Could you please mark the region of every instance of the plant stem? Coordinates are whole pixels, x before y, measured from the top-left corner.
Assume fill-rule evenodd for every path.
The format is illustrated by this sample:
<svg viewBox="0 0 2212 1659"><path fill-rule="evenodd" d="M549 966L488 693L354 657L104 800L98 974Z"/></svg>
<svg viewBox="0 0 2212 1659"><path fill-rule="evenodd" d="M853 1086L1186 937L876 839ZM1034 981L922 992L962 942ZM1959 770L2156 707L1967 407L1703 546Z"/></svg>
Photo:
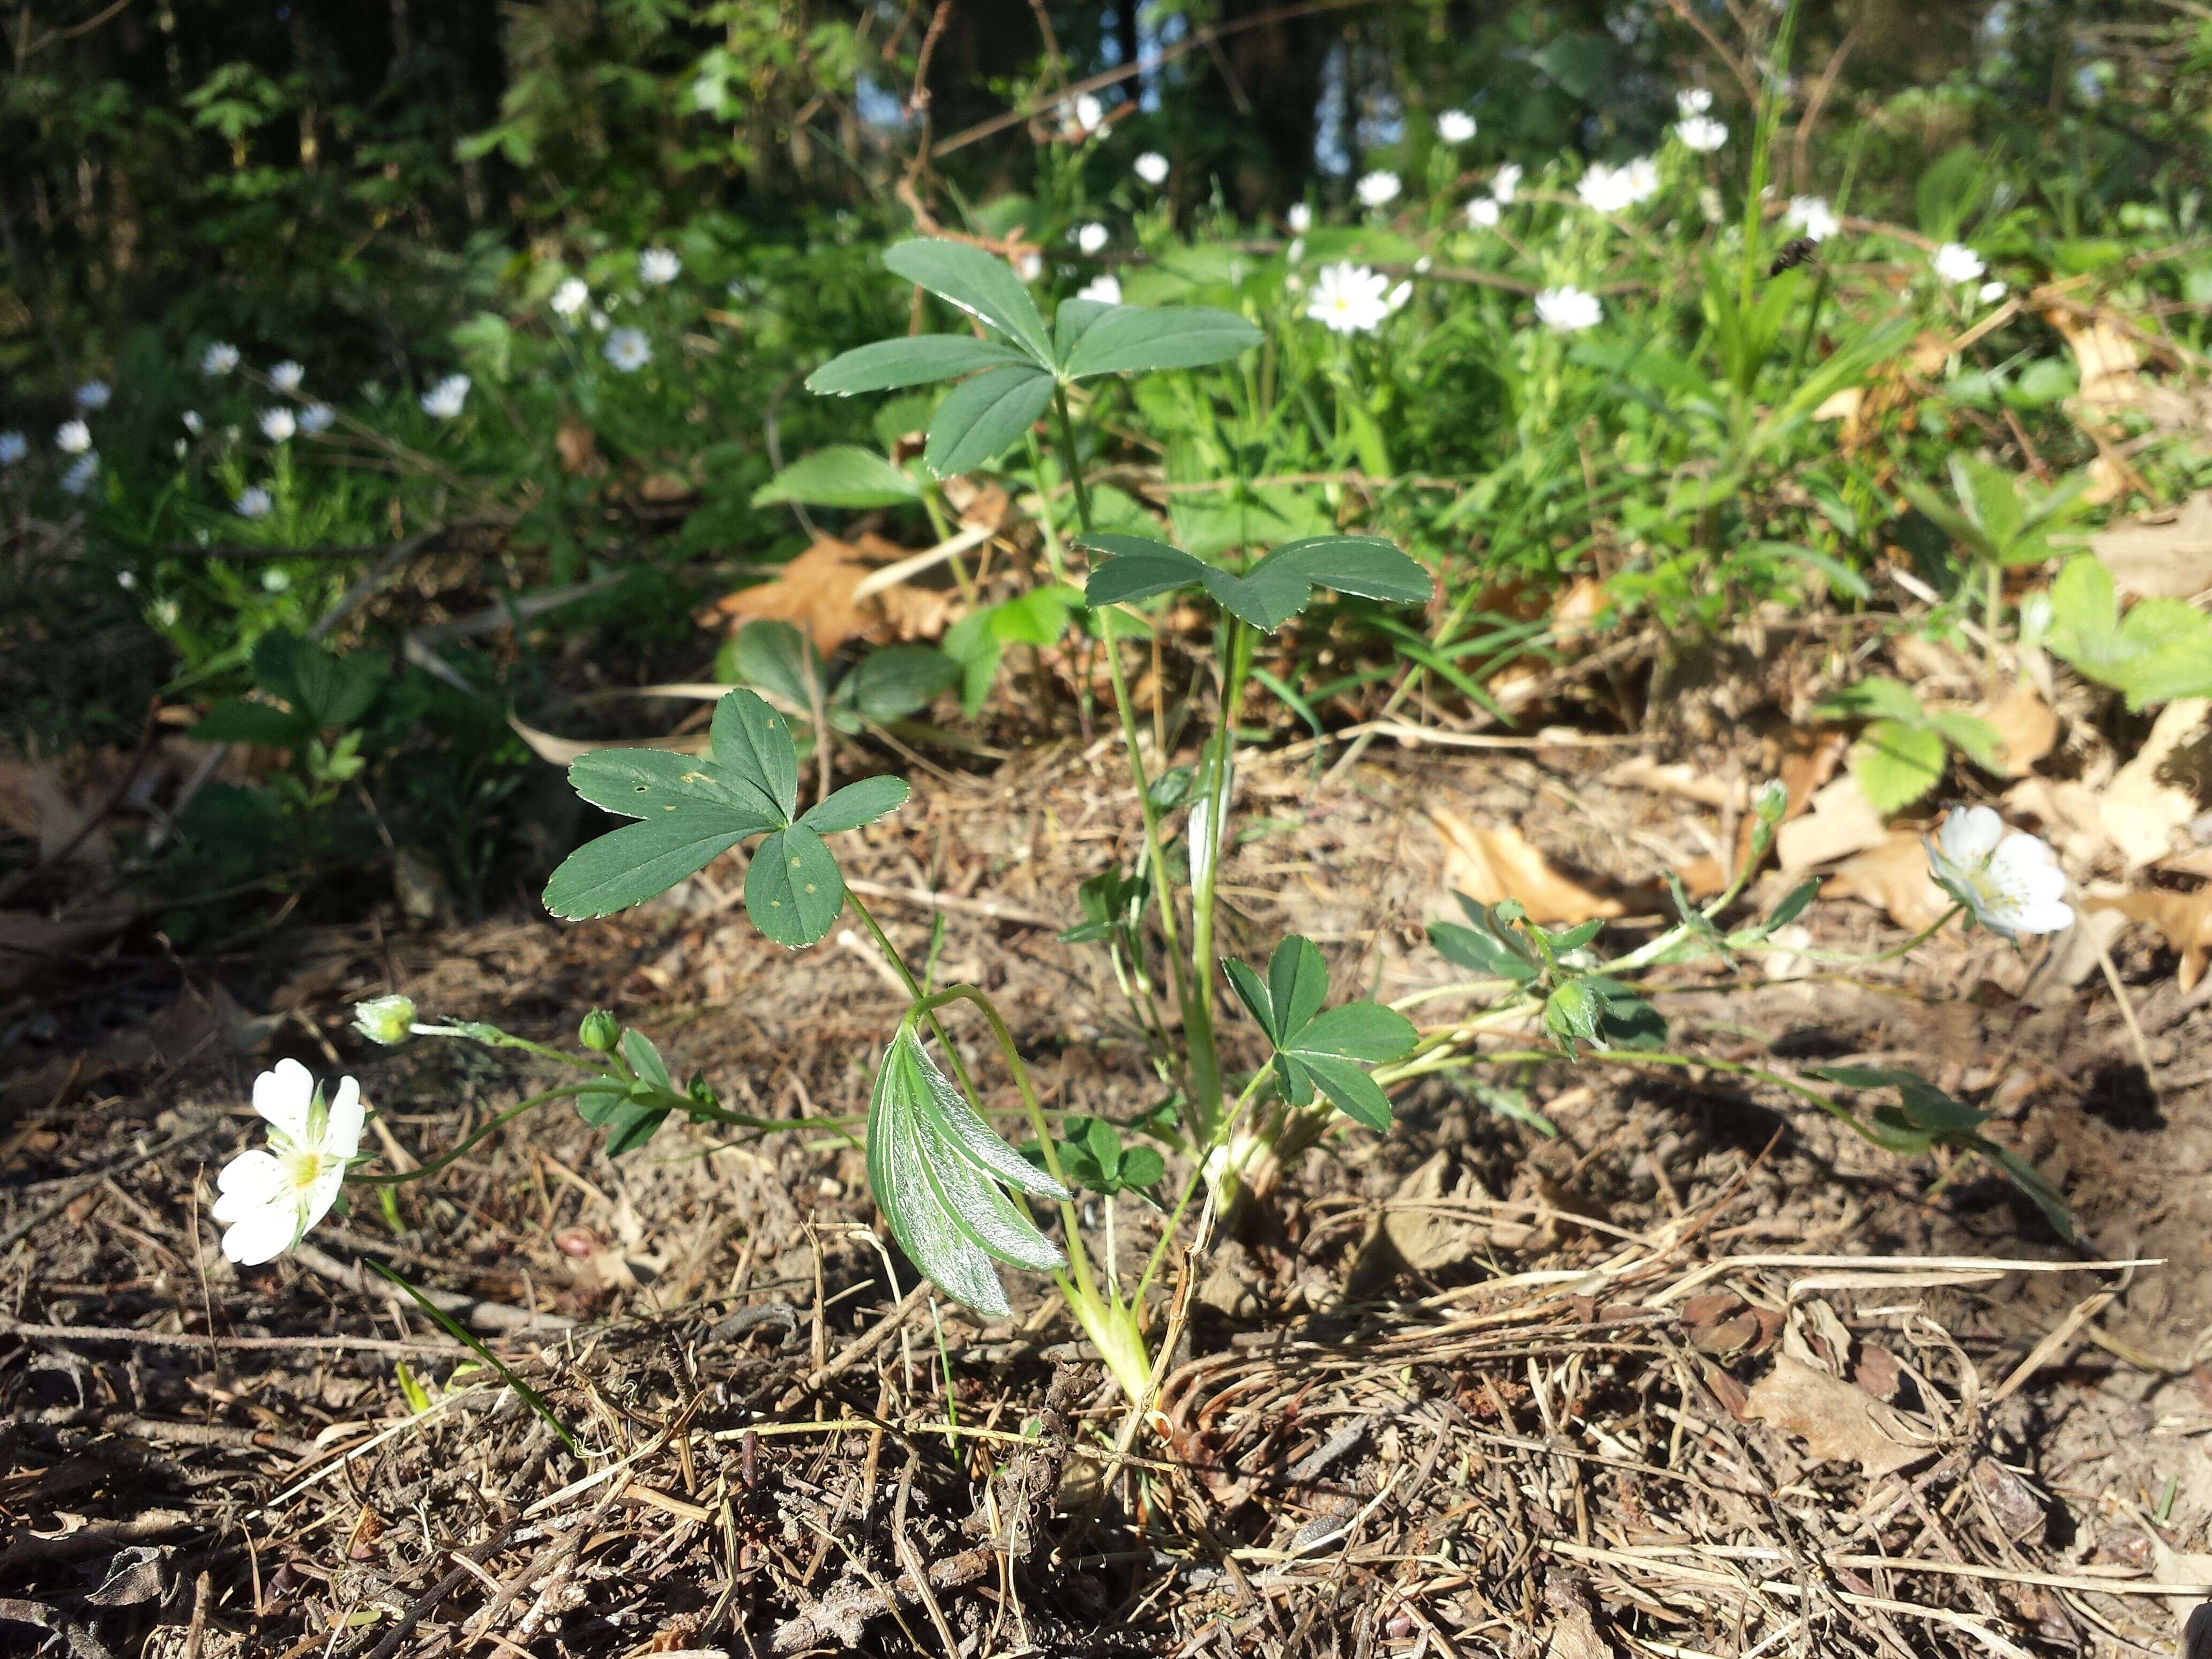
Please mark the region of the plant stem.
<svg viewBox="0 0 2212 1659"><path fill-rule="evenodd" d="M1236 726L1258 635L1249 625L1231 618L1219 720L1206 776L1208 790L1206 836L1208 845L1202 850L1193 841L1193 922L1192 978L1206 1035L1209 1062L1213 1059L1212 1037L1214 1002L1214 943L1215 893L1225 838L1225 818L1231 791ZM1218 1080L1213 1091L1194 1101L1210 1139L1212 1123L1218 1110Z"/></svg>
<svg viewBox="0 0 2212 1659"><path fill-rule="evenodd" d="M587 1059L530 1040L516 1036L483 1022L465 1022L455 1024L416 1024L410 1028L413 1035L461 1037L489 1047L517 1049L577 1069L603 1073L607 1068L604 1060Z"/></svg>
<svg viewBox="0 0 2212 1659"><path fill-rule="evenodd" d="M367 1185L396 1186L422 1178L454 1162L490 1134L514 1119L542 1105L582 1093L588 1085L568 1085L529 1097L496 1115L452 1150L410 1170L376 1175L350 1175L348 1181Z"/></svg>

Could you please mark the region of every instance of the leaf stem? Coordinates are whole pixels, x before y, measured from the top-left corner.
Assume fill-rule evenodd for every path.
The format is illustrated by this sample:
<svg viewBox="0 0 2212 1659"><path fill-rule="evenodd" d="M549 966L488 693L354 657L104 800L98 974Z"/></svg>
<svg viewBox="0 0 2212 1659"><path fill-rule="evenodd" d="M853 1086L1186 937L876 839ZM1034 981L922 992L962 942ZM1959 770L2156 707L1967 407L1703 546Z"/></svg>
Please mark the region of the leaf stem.
<svg viewBox="0 0 2212 1659"><path fill-rule="evenodd" d="M571 1085L531 1097L495 1115L453 1149L411 1170L388 1174L350 1175L347 1180L366 1185L396 1186L422 1178L454 1162L496 1130L530 1110L560 1099L572 1097L584 1092L589 1085Z"/></svg>

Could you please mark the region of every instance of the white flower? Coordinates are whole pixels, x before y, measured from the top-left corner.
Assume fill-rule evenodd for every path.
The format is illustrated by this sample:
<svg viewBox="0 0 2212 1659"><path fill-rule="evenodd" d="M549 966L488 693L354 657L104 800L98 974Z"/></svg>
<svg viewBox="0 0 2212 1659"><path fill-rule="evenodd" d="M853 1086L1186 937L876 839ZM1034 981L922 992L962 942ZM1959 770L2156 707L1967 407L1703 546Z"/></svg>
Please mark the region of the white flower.
<svg viewBox="0 0 2212 1659"><path fill-rule="evenodd" d="M355 1028L373 1042L387 1046L398 1043L410 1035L416 1017L416 1005L408 997L394 994L365 1000L355 1005Z"/></svg>
<svg viewBox="0 0 2212 1659"><path fill-rule="evenodd" d="M1507 205L1513 202L1524 170L1521 165L1509 162L1500 166L1493 175L1492 182L1492 194L1499 204Z"/></svg>
<svg viewBox="0 0 2212 1659"><path fill-rule="evenodd" d="M593 331L604 333L609 326L608 318L605 313L594 307L588 314L587 320Z"/></svg>
<svg viewBox="0 0 2212 1659"><path fill-rule="evenodd" d="M60 481L61 488L71 496L83 495L89 489L100 469L100 458L95 452L85 453L68 469Z"/></svg>
<svg viewBox="0 0 2212 1659"><path fill-rule="evenodd" d="M297 428L296 417L290 409L280 406L264 410L258 416L258 424L264 437L272 442L282 443L294 436Z"/></svg>
<svg viewBox="0 0 2212 1659"><path fill-rule="evenodd" d="M1071 106L1063 106L1073 128L1079 133L1086 136L1097 129L1105 118L1103 102L1094 94L1085 94L1076 98Z"/></svg>
<svg viewBox="0 0 2212 1659"><path fill-rule="evenodd" d="M1597 297L1571 284L1545 289L1535 296L1534 306L1538 318L1545 325L1557 332L1570 333L1595 326L1601 320L1602 308Z"/></svg>
<svg viewBox="0 0 2212 1659"><path fill-rule="evenodd" d="M1449 144L1462 144L1473 139L1478 129L1475 117L1462 110L1450 110L1440 113L1437 118L1436 128L1439 139Z"/></svg>
<svg viewBox="0 0 2212 1659"><path fill-rule="evenodd" d="M119 588L125 592L132 592L136 590L138 580L134 571L124 569L118 572L116 579Z"/></svg>
<svg viewBox="0 0 2212 1659"><path fill-rule="evenodd" d="M1649 156L1640 156L1632 160L1620 170L1631 205L1639 204L1657 193L1662 185L1656 161Z"/></svg>
<svg viewBox="0 0 2212 1659"><path fill-rule="evenodd" d="M1036 282L1042 274L1042 262L1041 254L1034 251L1025 251L1019 255L1015 263L1016 272L1024 283Z"/></svg>
<svg viewBox="0 0 2212 1659"><path fill-rule="evenodd" d="M653 355L650 343L642 330L633 327L615 329L607 337L604 348L605 358L618 370L625 374L634 372L651 362Z"/></svg>
<svg viewBox="0 0 2212 1659"><path fill-rule="evenodd" d="M1362 205L1370 209L1381 209L1397 198L1402 188L1399 176L1387 170L1375 170L1359 178L1355 187L1356 195Z"/></svg>
<svg viewBox="0 0 2212 1659"><path fill-rule="evenodd" d="M590 292L588 285L581 277L570 276L560 283L551 296L550 303L555 313L564 319L572 319L581 313L589 301Z"/></svg>
<svg viewBox="0 0 2212 1659"><path fill-rule="evenodd" d="M1678 114L1685 119L1707 114L1713 106L1713 94L1710 89L1702 88L1689 88L1678 92L1676 98Z"/></svg>
<svg viewBox="0 0 2212 1659"><path fill-rule="evenodd" d="M11 466L23 460L27 453L28 447L25 434L17 429L0 433L0 466Z"/></svg>
<svg viewBox="0 0 2212 1659"><path fill-rule="evenodd" d="M1592 162L1577 185L1577 197L1591 210L1607 215L1617 214L1632 205L1634 199L1626 169L1617 169L1601 162Z"/></svg>
<svg viewBox="0 0 2212 1659"><path fill-rule="evenodd" d="M1925 837L1931 877L1967 908L1975 921L2007 939L2060 932L2074 924L2074 910L2063 901L2068 882L2050 846L2032 834L2008 829L1995 811L1979 806L1953 810L1935 836Z"/></svg>
<svg viewBox="0 0 2212 1659"><path fill-rule="evenodd" d="M1676 134L1688 148L1698 153L1711 153L1718 150L1727 141L1729 129L1724 124L1710 116L1699 114L1688 117L1677 125Z"/></svg>
<svg viewBox="0 0 2212 1659"><path fill-rule="evenodd" d="M217 342L208 346L202 357L200 369L204 377L219 377L228 374L239 366L240 356L236 346L226 343Z"/></svg>
<svg viewBox="0 0 2212 1659"><path fill-rule="evenodd" d="M1121 304L1121 287L1117 278L1110 273L1098 275L1077 293L1076 298L1094 301L1109 305Z"/></svg>
<svg viewBox="0 0 2212 1659"><path fill-rule="evenodd" d="M250 520L258 520L266 518L272 510L273 503L270 491L260 486L252 486L246 489L234 501L234 508L238 515Z"/></svg>
<svg viewBox="0 0 2212 1659"><path fill-rule="evenodd" d="M1978 291L1978 297L1980 302L1986 305L1994 305L2002 301L2008 293L2008 285L2001 280L1993 279L1984 283Z"/></svg>
<svg viewBox="0 0 2212 1659"><path fill-rule="evenodd" d="M1285 225L1293 235L1303 236L1310 230L1313 219L1312 209L1308 203L1300 202L1291 205L1285 215Z"/></svg>
<svg viewBox="0 0 2212 1659"><path fill-rule="evenodd" d="M1487 228L1496 227L1500 222L1501 212L1499 204L1490 197L1476 198L1468 203L1465 209L1465 214L1470 224L1477 228Z"/></svg>
<svg viewBox="0 0 2212 1659"><path fill-rule="evenodd" d="M312 434L319 434L329 429L335 421L335 410L327 404L318 402L308 404L299 413L298 421L300 429Z"/></svg>
<svg viewBox="0 0 2212 1659"><path fill-rule="evenodd" d="M659 286L665 285L676 280L682 270L682 261L676 253L665 248L654 247L644 250L638 258L638 274L641 281L649 285Z"/></svg>
<svg viewBox="0 0 2212 1659"><path fill-rule="evenodd" d="M1285 251L1285 258L1287 264L1295 264L1303 259L1305 251L1305 241L1304 236L1294 236L1287 245ZM1288 280L1294 285L1297 279L1294 276Z"/></svg>
<svg viewBox="0 0 2212 1659"><path fill-rule="evenodd" d="M1825 198L1809 196L1792 197L1784 216L1784 226L1799 230L1808 240L1818 242L1834 235L1840 228L1839 222Z"/></svg>
<svg viewBox="0 0 2212 1659"><path fill-rule="evenodd" d="M78 408L88 412L95 411L106 407L112 399L112 387L104 380L94 379L76 387L73 394L74 401Z"/></svg>
<svg viewBox="0 0 2212 1659"><path fill-rule="evenodd" d="M1133 170L1138 178L1146 185L1156 187L1164 184L1170 175L1170 167L1169 161L1163 154L1156 151L1146 151L1138 155L1133 163Z"/></svg>
<svg viewBox="0 0 2212 1659"><path fill-rule="evenodd" d="M1937 248L1929 261L1937 277L1947 283L1961 283L1978 280L1984 275L1985 267L1981 258L1969 247L1955 242L1947 242Z"/></svg>
<svg viewBox="0 0 2212 1659"><path fill-rule="evenodd" d="M439 419L451 419L460 414L471 387L471 377L463 374L455 374L444 378L419 398L420 405L425 413Z"/></svg>
<svg viewBox="0 0 2212 1659"><path fill-rule="evenodd" d="M1086 222L1075 228L1074 238L1079 251L1086 256L1095 256L1104 249L1110 239L1110 234L1107 227L1097 222Z"/></svg>
<svg viewBox="0 0 2212 1659"><path fill-rule="evenodd" d="M92 441L88 424L82 420L71 420L64 423L57 429L54 441L57 447L64 453L70 454L83 454L91 449Z"/></svg>
<svg viewBox="0 0 2212 1659"><path fill-rule="evenodd" d="M1394 314L1404 307L1410 298L1413 290L1411 279L1402 280L1389 291L1384 301L1388 313Z"/></svg>
<svg viewBox="0 0 2212 1659"><path fill-rule="evenodd" d="M226 1259L241 1265L262 1265L290 1249L327 1213L339 1194L349 1164L358 1152L364 1115L358 1085L351 1077L341 1079L334 1098L326 1106L312 1075L298 1061L287 1059L256 1079L252 1100L255 1111L270 1125L269 1148L245 1152L228 1164L218 1176L218 1198L210 1214L227 1229L221 1243Z"/></svg>
<svg viewBox="0 0 2212 1659"><path fill-rule="evenodd" d="M1374 331L1395 307L1390 301L1388 279L1379 272L1344 261L1321 268L1304 314L1334 331L1346 335Z"/></svg>
<svg viewBox="0 0 2212 1659"><path fill-rule="evenodd" d="M153 618L160 627L174 628L181 618L181 607L176 600L169 599L156 600L152 607Z"/></svg>
<svg viewBox="0 0 2212 1659"><path fill-rule="evenodd" d="M181 415L181 422L188 432L195 435L201 434L204 428L204 422L197 411L186 409Z"/></svg>
<svg viewBox="0 0 2212 1659"><path fill-rule="evenodd" d="M273 366L269 371L268 377L270 383L276 390L288 393L297 392L303 383L305 368L295 361L286 360Z"/></svg>

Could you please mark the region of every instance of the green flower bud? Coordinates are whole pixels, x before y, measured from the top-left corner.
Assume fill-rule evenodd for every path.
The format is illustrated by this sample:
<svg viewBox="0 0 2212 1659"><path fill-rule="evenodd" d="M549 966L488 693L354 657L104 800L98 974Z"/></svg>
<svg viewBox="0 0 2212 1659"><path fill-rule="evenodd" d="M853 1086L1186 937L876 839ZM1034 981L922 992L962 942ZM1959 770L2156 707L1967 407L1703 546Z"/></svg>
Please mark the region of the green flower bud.
<svg viewBox="0 0 2212 1659"><path fill-rule="evenodd" d="M611 1053L618 1043L621 1033L620 1024L609 1011L595 1009L586 1016L580 1026L580 1040L586 1048L602 1053Z"/></svg>
<svg viewBox="0 0 2212 1659"><path fill-rule="evenodd" d="M1754 797L1753 809L1759 819L1770 826L1780 823L1788 805L1788 789L1779 779L1769 781L1761 786Z"/></svg>
<svg viewBox="0 0 2212 1659"><path fill-rule="evenodd" d="M362 1036L377 1043L388 1046L400 1042L409 1036L415 1019L416 1006L410 999L403 995L391 995L362 1001L355 1006L355 1025Z"/></svg>

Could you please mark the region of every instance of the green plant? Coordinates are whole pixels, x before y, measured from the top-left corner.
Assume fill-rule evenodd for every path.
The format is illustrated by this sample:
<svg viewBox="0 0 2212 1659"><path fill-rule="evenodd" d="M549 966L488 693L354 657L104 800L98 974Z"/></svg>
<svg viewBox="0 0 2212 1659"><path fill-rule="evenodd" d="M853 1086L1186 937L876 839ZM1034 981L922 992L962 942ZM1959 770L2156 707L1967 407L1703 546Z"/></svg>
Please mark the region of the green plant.
<svg viewBox="0 0 2212 1659"><path fill-rule="evenodd" d="M1816 703L1814 713L1826 720L1861 720L1866 722L1847 755L1849 767L1867 801L1886 817L1923 798L1943 779L1954 749L1990 774L2008 775L1999 733L1988 721L1959 710L1925 710L1915 693L1899 681L1877 676L1831 694Z"/></svg>

